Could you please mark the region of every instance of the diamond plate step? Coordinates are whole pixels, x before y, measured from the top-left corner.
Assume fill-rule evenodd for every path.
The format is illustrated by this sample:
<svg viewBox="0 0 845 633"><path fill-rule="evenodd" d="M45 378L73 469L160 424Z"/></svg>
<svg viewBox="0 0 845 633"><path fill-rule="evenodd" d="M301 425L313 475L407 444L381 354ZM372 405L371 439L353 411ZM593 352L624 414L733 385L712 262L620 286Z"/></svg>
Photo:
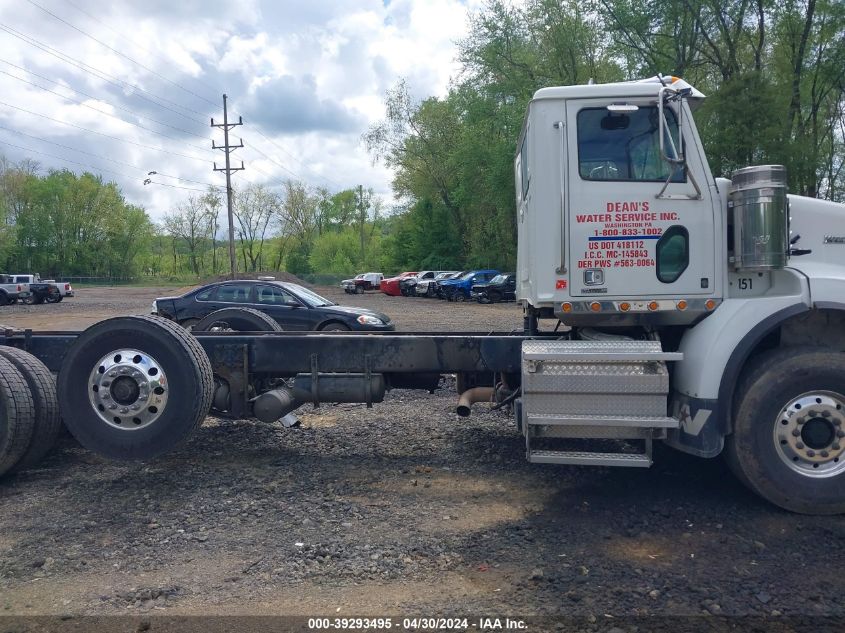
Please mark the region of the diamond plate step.
<svg viewBox="0 0 845 633"><path fill-rule="evenodd" d="M655 341L538 341L530 340L523 342L522 349L523 360L530 361L597 362L679 361L683 359L683 354L678 352L663 352L661 344Z"/></svg>
<svg viewBox="0 0 845 633"><path fill-rule="evenodd" d="M535 414L527 414L525 420L528 425L581 426L620 427L639 428L679 428L679 422L676 418L670 417L635 416L588 415L550 414Z"/></svg>
<svg viewBox="0 0 845 633"><path fill-rule="evenodd" d="M579 451L534 450L529 452L528 457L529 462L540 463L575 465L630 467L650 467L652 462L650 456L646 454L589 452Z"/></svg>

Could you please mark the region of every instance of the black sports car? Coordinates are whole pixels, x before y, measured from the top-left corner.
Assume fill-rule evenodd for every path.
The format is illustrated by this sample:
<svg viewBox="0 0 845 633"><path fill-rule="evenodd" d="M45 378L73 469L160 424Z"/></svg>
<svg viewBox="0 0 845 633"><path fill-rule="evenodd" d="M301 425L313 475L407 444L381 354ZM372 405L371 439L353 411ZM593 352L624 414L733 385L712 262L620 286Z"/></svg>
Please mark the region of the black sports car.
<svg viewBox="0 0 845 633"><path fill-rule="evenodd" d="M152 313L167 317L189 328L214 311L226 308L239 307L256 309L274 318L284 330L361 331L391 331L396 328L387 315L363 308L340 306L308 289L293 283L263 280L237 280L215 283L194 289L180 296L158 298L153 302Z"/></svg>

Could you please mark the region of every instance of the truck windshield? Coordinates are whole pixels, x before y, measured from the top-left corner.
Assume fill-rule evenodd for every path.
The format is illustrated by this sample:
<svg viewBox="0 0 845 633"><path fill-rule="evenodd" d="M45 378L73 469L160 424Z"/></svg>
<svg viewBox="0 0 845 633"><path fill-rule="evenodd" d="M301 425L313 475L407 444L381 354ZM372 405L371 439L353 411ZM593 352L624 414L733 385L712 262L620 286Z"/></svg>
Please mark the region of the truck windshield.
<svg viewBox="0 0 845 633"><path fill-rule="evenodd" d="M665 182L669 176L669 165L661 158L659 142L659 115L657 106L641 107L637 111L622 113L609 112L606 108L586 108L579 111L577 117L577 126L580 175L584 180ZM672 135L677 138L677 121L673 112L668 107L665 111ZM675 168L670 182L685 182L685 170L680 166Z"/></svg>

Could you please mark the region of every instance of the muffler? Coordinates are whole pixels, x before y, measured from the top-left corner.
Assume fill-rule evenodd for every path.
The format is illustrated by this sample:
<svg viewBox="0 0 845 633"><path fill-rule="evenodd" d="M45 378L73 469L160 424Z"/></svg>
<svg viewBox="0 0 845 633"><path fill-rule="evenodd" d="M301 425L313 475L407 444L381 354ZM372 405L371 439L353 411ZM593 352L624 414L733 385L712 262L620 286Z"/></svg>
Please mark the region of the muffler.
<svg viewBox="0 0 845 633"><path fill-rule="evenodd" d="M376 402L382 402L385 394L385 380L383 374L329 373L321 373L315 374L301 373L296 376L292 387L284 386L276 388L261 394L252 400L254 416L264 422L274 422L306 403L317 405L322 402L341 403L365 403L369 405Z"/></svg>
<svg viewBox="0 0 845 633"><path fill-rule="evenodd" d="M471 405L480 402L492 402L494 394L494 387L476 387L464 391L460 396L456 411L459 416L464 417L468 417L471 412Z"/></svg>

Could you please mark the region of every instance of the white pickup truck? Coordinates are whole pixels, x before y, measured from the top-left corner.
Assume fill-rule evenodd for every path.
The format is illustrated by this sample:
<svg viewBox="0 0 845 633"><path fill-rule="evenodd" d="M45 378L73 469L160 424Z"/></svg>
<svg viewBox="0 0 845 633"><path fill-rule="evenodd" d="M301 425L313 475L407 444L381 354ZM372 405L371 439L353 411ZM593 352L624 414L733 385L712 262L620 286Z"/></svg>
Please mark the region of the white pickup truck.
<svg viewBox="0 0 845 633"><path fill-rule="evenodd" d="M6 305L17 302L19 300L23 300L30 296L29 283L18 283L13 276L6 274L0 274L0 305Z"/></svg>
<svg viewBox="0 0 845 633"><path fill-rule="evenodd" d="M33 274L16 274L12 275L14 282L29 285L30 295L29 299L34 303L42 303L45 301L49 303L59 303L64 297L74 297L73 288L69 282L57 282L51 279L47 280L42 280L39 273ZM56 291L50 286L55 286Z"/></svg>

